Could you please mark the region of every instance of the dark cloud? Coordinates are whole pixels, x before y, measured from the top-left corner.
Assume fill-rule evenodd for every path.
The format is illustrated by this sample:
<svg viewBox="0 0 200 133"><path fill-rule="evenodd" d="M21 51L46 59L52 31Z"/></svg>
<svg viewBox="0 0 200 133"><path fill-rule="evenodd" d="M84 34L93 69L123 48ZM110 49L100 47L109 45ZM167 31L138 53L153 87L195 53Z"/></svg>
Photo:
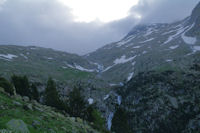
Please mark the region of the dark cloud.
<svg viewBox="0 0 200 133"><path fill-rule="evenodd" d="M137 13L142 15L143 16L143 20L142 18L141 23L167 23L177 21L183 19L191 14L192 10L199 1L200 0L140 0L139 4L131 9L130 12L133 13Z"/></svg>
<svg viewBox="0 0 200 133"><path fill-rule="evenodd" d="M121 39L138 21L134 16L135 13L140 13L143 17L142 22L168 22L177 20L188 16L192 9L198 1L196 0L176 0L172 1L166 0L140 0L139 5L132 8L130 12L130 16L126 18L108 23L104 24L98 21L96 21L89 23L77 23L73 22L73 16L70 12L70 9L62 5L55 0L0 0L0 44L32 45L40 46L44 47L48 47L73 53L84 54L92 51L104 45L113 41L117 41Z"/></svg>

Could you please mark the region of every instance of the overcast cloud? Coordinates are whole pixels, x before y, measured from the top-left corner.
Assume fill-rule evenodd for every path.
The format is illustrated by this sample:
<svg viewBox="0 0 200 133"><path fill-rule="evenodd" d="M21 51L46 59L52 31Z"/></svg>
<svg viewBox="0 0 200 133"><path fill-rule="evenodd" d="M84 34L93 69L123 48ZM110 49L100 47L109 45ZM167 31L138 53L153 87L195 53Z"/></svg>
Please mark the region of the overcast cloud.
<svg viewBox="0 0 200 133"><path fill-rule="evenodd" d="M70 12L71 10L65 6L62 5L55 0L0 0L0 44L30 45L34 45L44 47L52 48L72 53L83 54L93 51L98 48L113 41L117 41L124 37L134 25L139 23L170 22L176 21L184 18L190 15L192 10L199 0L140 0L138 5L130 9L130 15L126 18L108 23L103 24L97 20L93 22L89 23L78 23L73 21L73 16ZM135 18L135 14L139 14L143 17L140 21Z"/></svg>

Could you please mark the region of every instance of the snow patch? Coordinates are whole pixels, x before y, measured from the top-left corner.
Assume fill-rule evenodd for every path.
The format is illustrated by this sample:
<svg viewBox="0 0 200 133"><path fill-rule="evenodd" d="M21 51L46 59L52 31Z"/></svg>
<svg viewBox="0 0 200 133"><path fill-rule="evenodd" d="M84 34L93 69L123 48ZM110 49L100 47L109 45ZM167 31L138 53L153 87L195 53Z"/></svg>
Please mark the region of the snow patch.
<svg viewBox="0 0 200 133"><path fill-rule="evenodd" d="M82 67L82 66L76 64L73 66L69 64L66 64L67 66L71 68L80 70L81 71L92 72L96 71L92 69L87 69Z"/></svg>
<svg viewBox="0 0 200 133"><path fill-rule="evenodd" d="M5 58L9 60L12 60L13 58L17 58L18 56L11 54L0 54L0 57Z"/></svg>
<svg viewBox="0 0 200 133"><path fill-rule="evenodd" d="M149 42L155 39L153 38L151 38L149 39L138 43L144 43Z"/></svg>
<svg viewBox="0 0 200 133"><path fill-rule="evenodd" d="M51 57L47 57L48 60L53 60L53 58Z"/></svg>
<svg viewBox="0 0 200 133"><path fill-rule="evenodd" d="M119 58L114 60L114 64L122 64L130 61L137 57L137 56L132 57L128 58L127 59L125 55L124 55Z"/></svg>
<svg viewBox="0 0 200 133"><path fill-rule="evenodd" d="M135 36L133 35L117 43L117 47L121 47L121 46L130 42L131 40L135 38Z"/></svg>
<svg viewBox="0 0 200 133"><path fill-rule="evenodd" d="M88 102L90 105L94 103L94 101L91 97L90 99L89 97Z"/></svg>
<svg viewBox="0 0 200 133"><path fill-rule="evenodd" d="M142 47L140 46L134 46L133 48L137 49Z"/></svg>
<svg viewBox="0 0 200 133"><path fill-rule="evenodd" d="M25 57L23 58L28 59L28 57L21 53L20 56Z"/></svg>
<svg viewBox="0 0 200 133"><path fill-rule="evenodd" d="M181 28L177 29L176 34L169 36L168 40L167 40L162 44L166 44L170 42L174 39L175 39L189 27L187 26L185 27L179 27Z"/></svg>
<svg viewBox="0 0 200 133"><path fill-rule="evenodd" d="M134 74L134 72L133 72L131 73L130 73L127 79L127 81L130 81Z"/></svg>
<svg viewBox="0 0 200 133"><path fill-rule="evenodd" d="M82 71L90 72L94 72L96 70L91 69L87 69L82 67L82 66L75 64L75 68Z"/></svg>
<svg viewBox="0 0 200 133"><path fill-rule="evenodd" d="M192 24L190 28L185 31L181 36L185 43L188 44L194 45L195 44L197 40L196 41L196 37L189 37L185 35L186 32L190 30L190 29L194 27L195 23L193 24Z"/></svg>
<svg viewBox="0 0 200 133"><path fill-rule="evenodd" d="M104 100L108 99L110 95L108 94L102 99Z"/></svg>
<svg viewBox="0 0 200 133"><path fill-rule="evenodd" d="M174 60L170 59L167 59L166 62L172 62Z"/></svg>
<svg viewBox="0 0 200 133"><path fill-rule="evenodd" d="M144 36L148 36L154 32L153 28L149 28L145 34Z"/></svg>
<svg viewBox="0 0 200 133"><path fill-rule="evenodd" d="M200 46L193 46L193 52L195 52L200 51Z"/></svg>
<svg viewBox="0 0 200 133"><path fill-rule="evenodd" d="M146 54L147 52L148 51L143 51L142 54Z"/></svg>
<svg viewBox="0 0 200 133"><path fill-rule="evenodd" d="M110 69L116 65L111 65L113 66L110 66L104 69L102 72L108 71Z"/></svg>
<svg viewBox="0 0 200 133"><path fill-rule="evenodd" d="M132 66L135 66L136 62L135 60L133 63L132 61Z"/></svg>
<svg viewBox="0 0 200 133"><path fill-rule="evenodd" d="M175 46L168 47L171 49L175 49L179 47L179 45L175 45Z"/></svg>

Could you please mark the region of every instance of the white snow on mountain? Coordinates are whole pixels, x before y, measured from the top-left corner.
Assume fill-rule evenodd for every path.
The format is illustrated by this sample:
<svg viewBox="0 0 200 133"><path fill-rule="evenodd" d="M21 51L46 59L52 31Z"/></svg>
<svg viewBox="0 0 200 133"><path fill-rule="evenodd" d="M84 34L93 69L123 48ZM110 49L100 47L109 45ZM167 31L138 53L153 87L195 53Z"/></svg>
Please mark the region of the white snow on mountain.
<svg viewBox="0 0 200 133"><path fill-rule="evenodd" d="M81 71L92 72L97 71L92 69L87 69L79 65L75 64L74 66L69 64L65 63L68 67L75 69L77 69Z"/></svg>
<svg viewBox="0 0 200 133"><path fill-rule="evenodd" d="M129 57L131 58L126 58L126 56L125 55L121 56L121 57L114 60L114 64L122 64L130 61L137 57L138 56Z"/></svg>
<svg viewBox="0 0 200 133"><path fill-rule="evenodd" d="M149 39L138 43L144 43L149 42L155 39L156 38L151 38Z"/></svg>
<svg viewBox="0 0 200 133"><path fill-rule="evenodd" d="M174 49L178 48L179 46L180 45L177 45L173 46L168 47L173 50Z"/></svg>
<svg viewBox="0 0 200 133"><path fill-rule="evenodd" d="M200 51L200 46L193 46L193 52L195 52Z"/></svg>
<svg viewBox="0 0 200 133"><path fill-rule="evenodd" d="M145 35L145 37L150 35L154 32L153 28L149 28L145 34L144 37Z"/></svg>
<svg viewBox="0 0 200 133"><path fill-rule="evenodd" d="M13 60L11 59L16 58L19 57L17 55L9 54L0 54L0 57L5 58L9 60Z"/></svg>
<svg viewBox="0 0 200 133"><path fill-rule="evenodd" d="M105 100L109 98L110 95L108 93L103 99Z"/></svg>
<svg viewBox="0 0 200 133"><path fill-rule="evenodd" d="M25 57L23 58L28 59L28 57L21 53L20 56Z"/></svg>
<svg viewBox="0 0 200 133"><path fill-rule="evenodd" d="M132 35L132 36L129 37L117 43L117 47L121 47L121 46L130 42L136 37Z"/></svg>
<svg viewBox="0 0 200 133"><path fill-rule="evenodd" d="M188 44L194 45L196 42L196 37L190 37L185 35L186 32L190 30L190 29L194 27L195 23L191 25L190 28L185 31L181 36L185 43Z"/></svg>
<svg viewBox="0 0 200 133"><path fill-rule="evenodd" d="M132 73L130 73L127 79L128 82L132 77L133 77L134 73L133 71Z"/></svg>
<svg viewBox="0 0 200 133"><path fill-rule="evenodd" d="M89 97L88 102L90 105L93 104L94 101L91 97L90 99Z"/></svg>
<svg viewBox="0 0 200 133"><path fill-rule="evenodd" d="M166 44L170 42L178 37L179 37L179 35L185 31L189 26L185 26L187 27L179 27L181 28L177 29L176 34L169 36L168 39L162 44Z"/></svg>

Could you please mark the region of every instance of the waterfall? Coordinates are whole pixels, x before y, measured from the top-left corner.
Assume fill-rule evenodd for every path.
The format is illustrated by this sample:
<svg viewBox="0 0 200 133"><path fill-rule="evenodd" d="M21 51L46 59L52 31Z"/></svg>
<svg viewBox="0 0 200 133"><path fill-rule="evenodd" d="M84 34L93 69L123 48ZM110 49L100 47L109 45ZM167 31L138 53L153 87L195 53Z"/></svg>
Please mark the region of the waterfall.
<svg viewBox="0 0 200 133"><path fill-rule="evenodd" d="M115 113L111 112L110 113L107 120L107 126L108 130L111 130L112 122L112 121L114 114Z"/></svg>
<svg viewBox="0 0 200 133"><path fill-rule="evenodd" d="M121 105L121 98L122 100L121 96L118 95L117 98L118 105Z"/></svg>

